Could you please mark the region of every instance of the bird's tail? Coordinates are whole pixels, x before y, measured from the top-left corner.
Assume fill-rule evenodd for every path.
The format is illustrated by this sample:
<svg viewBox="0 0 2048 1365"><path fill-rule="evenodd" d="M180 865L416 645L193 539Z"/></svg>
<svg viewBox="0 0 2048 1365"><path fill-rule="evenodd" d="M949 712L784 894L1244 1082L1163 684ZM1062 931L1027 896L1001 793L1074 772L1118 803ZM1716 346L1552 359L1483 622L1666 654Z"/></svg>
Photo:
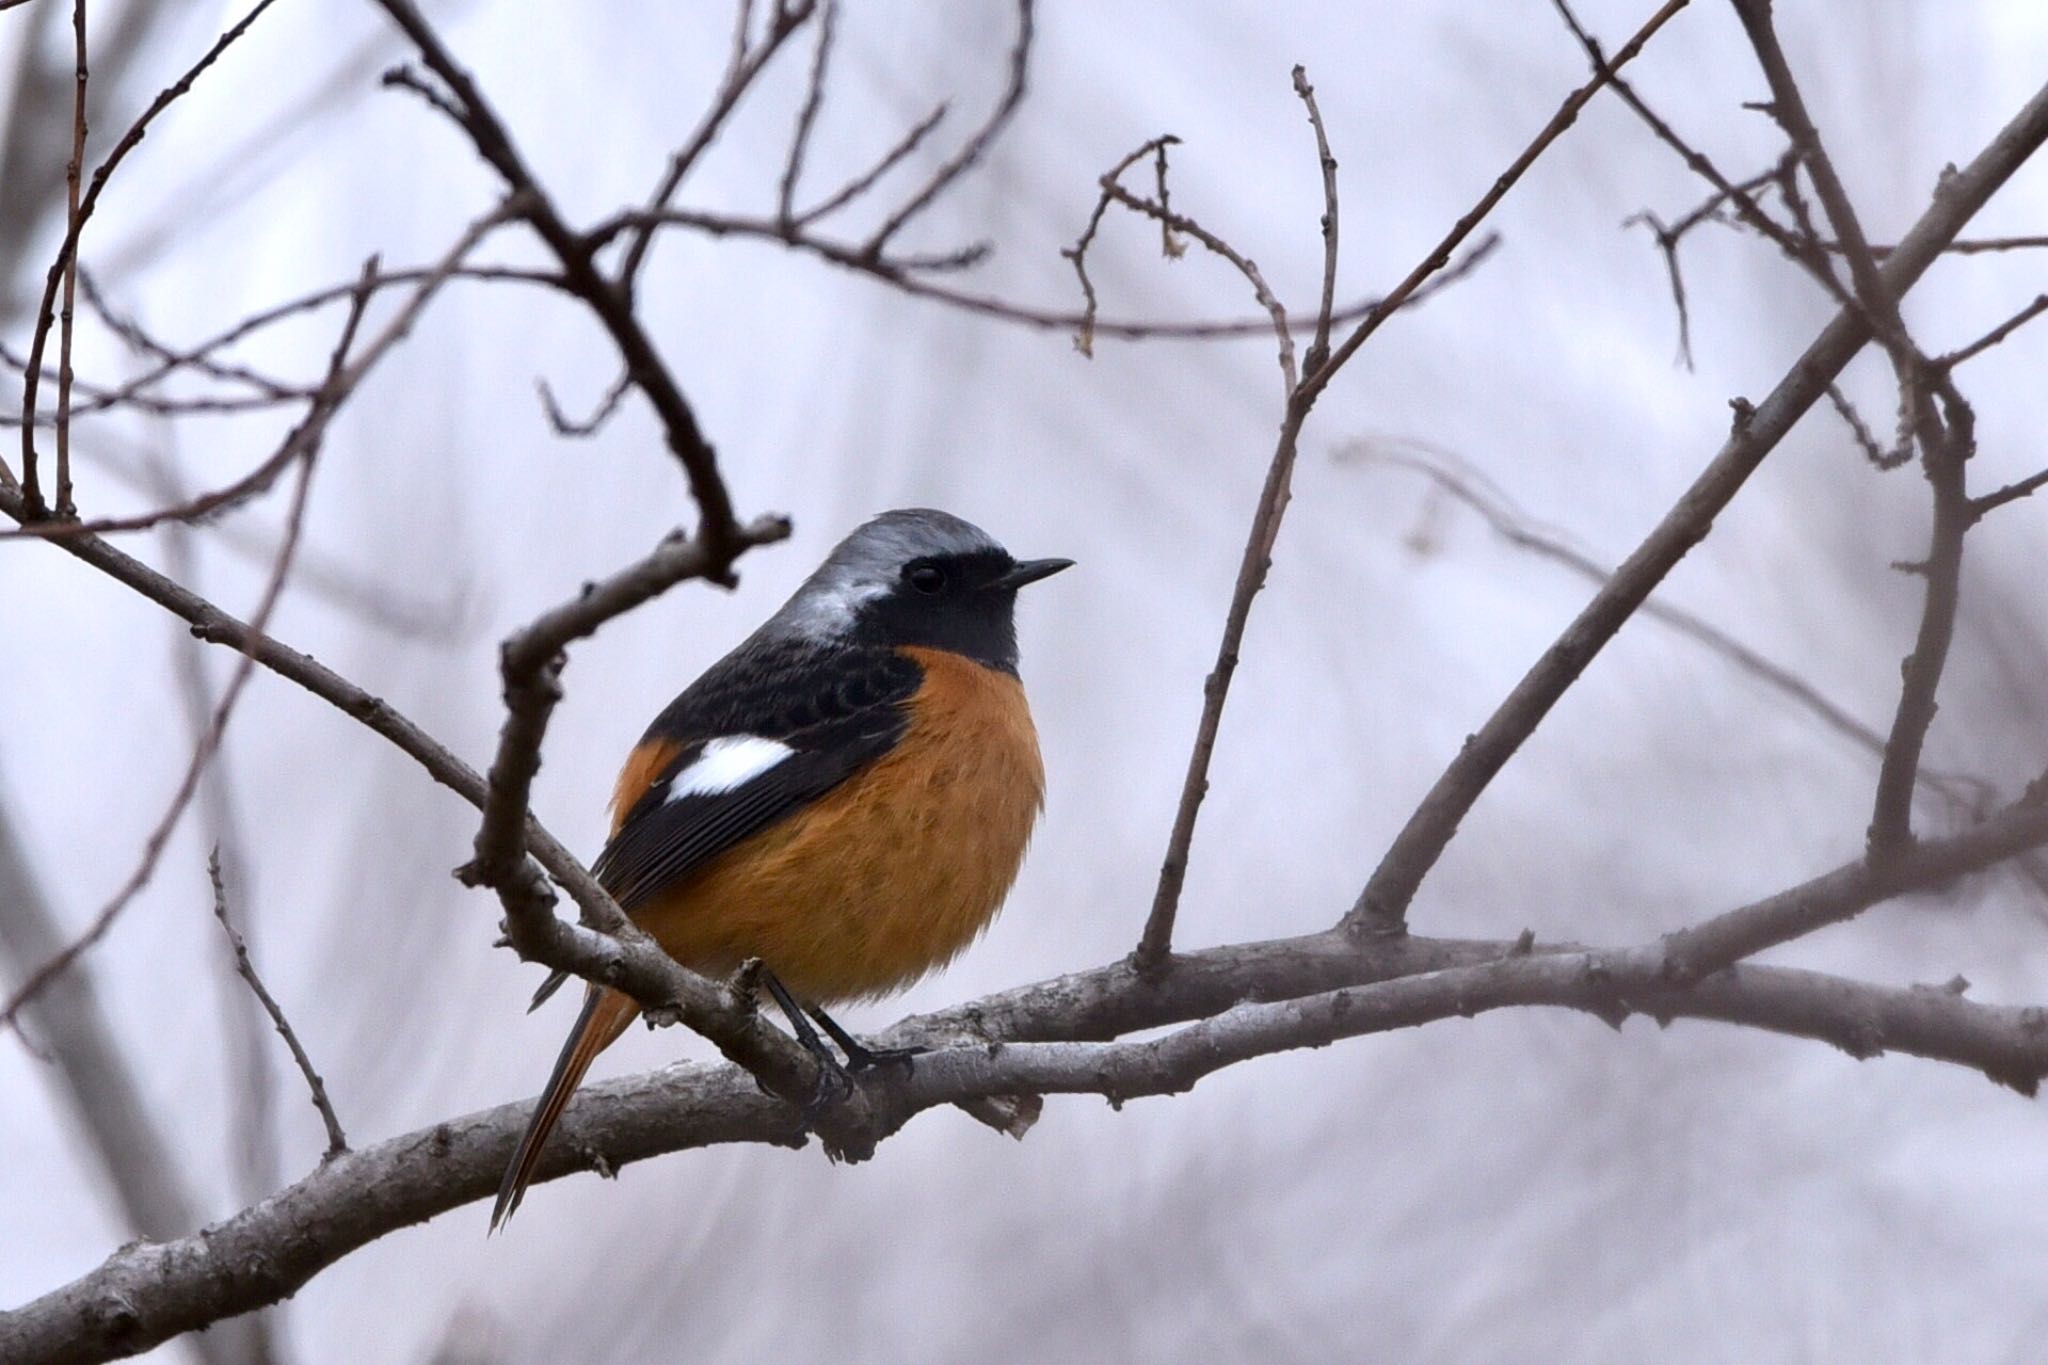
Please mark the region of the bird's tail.
<svg viewBox="0 0 2048 1365"><path fill-rule="evenodd" d="M502 1179L489 1227L494 1233L515 1211L539 1164L545 1141L593 1060L620 1035L640 1010L631 997L612 989L593 987L587 991L585 1004L564 1045L546 1087Z"/></svg>

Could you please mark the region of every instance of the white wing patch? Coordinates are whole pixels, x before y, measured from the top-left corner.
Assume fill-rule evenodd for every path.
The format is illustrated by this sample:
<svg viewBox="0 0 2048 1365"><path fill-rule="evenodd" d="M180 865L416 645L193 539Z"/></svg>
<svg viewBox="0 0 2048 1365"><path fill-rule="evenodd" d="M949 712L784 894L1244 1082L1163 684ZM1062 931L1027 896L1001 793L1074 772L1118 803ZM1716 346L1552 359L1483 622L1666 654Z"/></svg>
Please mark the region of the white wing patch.
<svg viewBox="0 0 2048 1365"><path fill-rule="evenodd" d="M742 735L715 738L707 742L697 759L671 779L665 801L672 802L691 796L720 794L734 790L766 772L792 755L796 751L784 743L757 736Z"/></svg>

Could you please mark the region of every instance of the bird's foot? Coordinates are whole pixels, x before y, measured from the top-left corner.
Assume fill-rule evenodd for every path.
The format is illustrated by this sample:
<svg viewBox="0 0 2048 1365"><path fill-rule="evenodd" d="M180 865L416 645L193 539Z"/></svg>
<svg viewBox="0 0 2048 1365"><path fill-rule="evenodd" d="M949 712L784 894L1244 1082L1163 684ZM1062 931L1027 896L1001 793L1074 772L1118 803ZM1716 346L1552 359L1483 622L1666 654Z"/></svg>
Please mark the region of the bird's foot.
<svg viewBox="0 0 2048 1365"><path fill-rule="evenodd" d="M900 1067L906 1077L914 1073L915 1058L931 1050L922 1046L911 1046L871 1049L850 1038L840 1039L841 1046L847 1053L847 1072L857 1074L883 1067Z"/></svg>

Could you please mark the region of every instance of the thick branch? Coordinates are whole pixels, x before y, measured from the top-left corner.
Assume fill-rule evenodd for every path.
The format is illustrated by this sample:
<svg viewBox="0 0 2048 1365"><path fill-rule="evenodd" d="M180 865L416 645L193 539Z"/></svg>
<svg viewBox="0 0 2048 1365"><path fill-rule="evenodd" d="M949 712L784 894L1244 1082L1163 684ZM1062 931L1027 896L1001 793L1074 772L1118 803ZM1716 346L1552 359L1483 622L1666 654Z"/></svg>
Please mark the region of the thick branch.
<svg viewBox="0 0 2048 1365"><path fill-rule="evenodd" d="M1985 1006L1941 990L1885 988L1804 971L1746 966L1685 987L1666 981L1656 949L1525 953L1506 943L1405 939L1355 943L1336 933L1185 954L1169 982L1148 985L1127 963L1046 982L904 1024L889 1037L957 1038L965 1031L977 1040L925 1055L906 1078L895 1072L862 1083L887 1132L932 1106L1016 1093L1096 1093L1120 1100L1186 1090L1207 1073L1252 1057L1517 1005L1574 1008L1617 1024L1629 1014L1716 1020L1826 1041L1861 1059L1892 1050L1965 1065L2026 1092L2048 1071L2048 1016L2038 1009ZM195 1236L123 1249L90 1274L0 1319L0 1349L11 1359L80 1363L131 1354L195 1327L283 1298L347 1252L388 1233L491 1194L528 1114L523 1102L470 1114L337 1158L282 1192ZM729 1142L801 1143L793 1112L732 1068L684 1065L585 1089L567 1112L542 1180L600 1163L609 1170L661 1153ZM1076 1040L1210 1015L1164 1038L1122 1044Z"/></svg>
<svg viewBox="0 0 2048 1365"><path fill-rule="evenodd" d="M676 532L645 558L598 584L591 584L575 599L544 614L505 641L500 657L507 716L490 773L474 861L464 868L465 881L498 889L513 920L552 913L553 895L527 857L528 800L549 718L561 695L560 677L566 647L685 579L707 577L724 571L731 560ZM770 516L738 529L738 544L746 548L787 538L790 523L784 518ZM607 899L595 906L588 920L606 933L623 933L629 925Z"/></svg>

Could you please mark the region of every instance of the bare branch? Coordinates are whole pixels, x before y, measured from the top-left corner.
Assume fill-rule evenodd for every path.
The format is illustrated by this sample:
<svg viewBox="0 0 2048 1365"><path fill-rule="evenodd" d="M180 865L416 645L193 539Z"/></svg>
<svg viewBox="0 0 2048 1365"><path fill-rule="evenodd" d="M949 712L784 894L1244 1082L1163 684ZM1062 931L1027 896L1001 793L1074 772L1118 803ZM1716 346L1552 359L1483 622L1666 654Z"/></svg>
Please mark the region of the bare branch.
<svg viewBox="0 0 2048 1365"><path fill-rule="evenodd" d="M2005 252L2048 248L2048 236L2011 236L1997 238L1957 239L1944 249L1944 254L1961 255L1995 254ZM1873 257L1882 260L1897 248L1891 245L1876 243L1866 243L1865 248ZM1853 249L1845 241L1821 240L1818 245L1829 252L1847 254Z"/></svg>
<svg viewBox="0 0 2048 1365"><path fill-rule="evenodd" d="M1371 463L1409 470L1425 477L1435 487L1477 512L1494 532L1510 544L1556 563L1597 586L1605 586L1614 572L1541 527L1475 470L1452 467L1456 458L1421 445L1417 453L1389 450L1362 442L1345 452ZM1807 679L1762 654L1695 613L1652 598L1645 601L1640 613L1676 630L1802 707L1827 727L1877 758L1883 755L1886 736L1856 718ZM1918 781L1945 801L1953 813L1974 820L1986 813L1996 791L1979 778L1922 768Z"/></svg>
<svg viewBox="0 0 2048 1365"><path fill-rule="evenodd" d="M77 240L81 225L80 188L87 130L86 102L89 79L86 0L73 0L73 21L75 52L74 108L72 153L66 167L67 235L72 247L65 253L59 328L59 352L56 430L56 500L54 514L63 520L75 516L70 457L70 408L77 264Z"/></svg>
<svg viewBox="0 0 2048 1365"><path fill-rule="evenodd" d="M122 329L121 320L108 315L109 325L129 340L163 352L161 361L121 384L104 387L73 408L74 417L125 407L163 415L239 411L310 399L317 386L299 387L279 385L276 393L234 397L173 399L153 397L149 391L182 369L191 368L218 378L236 377L244 382L277 383L216 359L218 352L282 321L351 299L361 288L360 278L296 297L241 319L228 329L182 352L148 337L138 328L132 337ZM445 279L484 282L520 282L562 289L559 273L503 266L465 266L446 272ZM441 275L442 266L430 265L380 272L372 284L372 293ZM0 363L25 372L27 361L0 345ZM18 414L0 414L0 426L20 426ZM44 367L43 377L54 378L55 371Z"/></svg>
<svg viewBox="0 0 2048 1365"><path fill-rule="evenodd" d="M302 400L311 397L311 387L291 383L260 372L247 365L223 361L206 354L187 359L153 335L136 318L120 313L101 289L93 273L80 268L79 285L87 304L104 325L140 355L152 358L157 362L168 362L175 368L188 365L208 378L247 387L257 396L281 401ZM359 277L339 297L351 297L362 285Z"/></svg>
<svg viewBox="0 0 2048 1365"><path fill-rule="evenodd" d="M0 540L16 538L62 539L87 534L94 535L150 529L166 521L194 521L233 507L269 489L284 469L320 442L333 415L362 382L372 368L405 337L445 280L486 236L520 211L517 199L511 199L470 225L438 266L423 277L402 308L356 359L330 375L314 394L307 414L274 452L250 472L226 487L177 505L130 516L108 518L92 522L58 521L37 522L0 532ZM344 329L351 338L371 295L377 262L367 264Z"/></svg>
<svg viewBox="0 0 2048 1365"><path fill-rule="evenodd" d="M803 0L790 6L776 5L773 19L759 45L749 46L752 0L741 0L737 7L733 49L729 65L711 105L685 143L671 157L656 188L645 205L645 212L658 213L668 207L694 164L710 146L747 91L787 41L813 14L817 0ZM619 292L630 303L654 236L652 225L639 227L627 247L617 274Z"/></svg>
<svg viewBox="0 0 2048 1365"><path fill-rule="evenodd" d="M1884 472L1895 469L1910 461L1913 453L1910 428L1899 442L1889 450L1881 446L1855 407L1837 384L1829 383L1826 391L1828 399L1849 430L1855 443L1873 468Z"/></svg>
<svg viewBox="0 0 2048 1365"><path fill-rule="evenodd" d="M1667 0L1594 78L1568 95L1550 121L1424 259L1346 338L1333 354L1331 362L1303 381L1306 397L1312 402L1331 378L1381 326L1431 276L1450 264L1451 257L1536 160L1574 123L1582 107L1611 79L1612 73L1632 60L1665 23L1687 6L1688 0Z"/></svg>
<svg viewBox="0 0 2048 1365"><path fill-rule="evenodd" d="M604 277L596 265L591 240L569 228L527 166L501 121L466 71L459 66L412 0L377 0L417 49L428 67L450 92L449 112L480 155L506 182L512 203L540 237L561 266L563 288L584 302L612 337L633 383L650 400L663 429L666 442L682 467L701 516L695 537L718 564L710 576L722 582L729 576L729 563L744 548L736 539L739 529L714 453L698 425L695 414L635 314L627 290Z"/></svg>
<svg viewBox="0 0 2048 1365"><path fill-rule="evenodd" d="M206 766L219 747L236 704L255 668L255 655L245 650L194 750L168 808L146 840L141 860L114 897L104 905L84 932L29 976L0 1009L0 1028L17 1027L20 1010L107 934L122 911L149 882L162 853L197 790ZM246 632L259 640L283 591L298 543L319 447L335 407L330 404L318 407L286 443L298 440L300 472L282 541L269 580ZM350 312L330 362L327 388L341 394L347 372L347 355L369 298L362 294Z"/></svg>
<svg viewBox="0 0 2048 1365"><path fill-rule="evenodd" d="M1279 347L1279 362L1285 395L1291 396L1298 387L1297 365L1291 328L1285 310L1262 276L1256 264L1225 240L1186 215L1172 210L1157 201L1140 198L1124 188L1112 174L1103 178L1101 188L1106 198L1197 240L1208 250L1228 262L1251 286L1258 303L1268 312Z"/></svg>
<svg viewBox="0 0 2048 1365"><path fill-rule="evenodd" d="M608 388L589 417L580 420L570 418L563 412L545 379L537 379L535 383L547 420L556 434L574 438L587 438L596 434L615 414L631 387L630 376L623 372Z"/></svg>
<svg viewBox="0 0 2048 1365"><path fill-rule="evenodd" d="M1937 358L1932 364L1945 371L1950 371L1970 359L2000 344L2021 327L2048 310L2048 294L2039 295L2013 316L1977 340L1958 350Z"/></svg>
<svg viewBox="0 0 2048 1365"><path fill-rule="evenodd" d="M777 218L784 223L794 223L794 199L812 132L821 107L838 16L837 0L823 0L817 40L805 98L800 110L785 168L779 184Z"/></svg>
<svg viewBox="0 0 2048 1365"><path fill-rule="evenodd" d="M1009 58L1009 72L1005 91L991 115L953 157L942 163L921 189L913 193L866 241L861 254L879 260L895 235L912 219L928 207L965 172L974 166L1007 125L1023 98L1026 87L1030 52L1034 37L1034 0L1016 0L1018 30Z"/></svg>
<svg viewBox="0 0 2048 1365"><path fill-rule="evenodd" d="M35 445L37 384L54 316L59 286L76 254L79 237L112 173L141 141L154 119L189 90L194 81L249 29L274 0L258 0L251 10L218 38L209 50L173 84L161 92L122 136L96 170L75 211L69 217L67 231L47 275L25 366L21 432L23 469L20 480L27 520L40 520L48 512L38 488Z"/></svg>
<svg viewBox="0 0 2048 1365"><path fill-rule="evenodd" d="M1900 386L1901 427L1917 439L1933 497L1933 525L1924 566L1924 606L1914 648L1906 662L1900 697L1878 780L1868 841L1873 856L1887 855L1912 841L1911 801L1921 755L1937 709L1936 697L1954 633L1966 533L1973 522L1964 465L1974 448L1974 414L1945 374L1936 371L1913 343L1899 309L1898 296L1871 251L1852 204L1810 116L1773 27L1769 0L1735 0L1735 7L1772 91L1770 110L1799 153L1846 256L1857 302L1892 363Z"/></svg>
<svg viewBox="0 0 2048 1365"><path fill-rule="evenodd" d="M1989 867L2041 845L2048 836L2048 781L2040 781L2020 800L1972 828L1942 841L1923 841L1894 851L1884 858L1860 860L1666 938L1662 970L1667 978L1683 982L1701 979L1737 961L1847 919L1892 897L1937 886L1955 877Z"/></svg>
<svg viewBox="0 0 2048 1365"><path fill-rule="evenodd" d="M1184 954L1169 981L1150 981L1127 962L1028 986L902 1023L884 1036L891 1042L972 1040L925 1055L908 1076L871 1074L860 1085L883 1132L894 1132L924 1109L986 1096L1087 1092L1120 1100L1184 1090L1208 1073L1255 1056L1515 1006L1577 1009L1618 1025L1630 1014L1723 1021L1827 1042L1860 1059L1896 1051L1965 1065L2026 1094L2048 1073L2048 1012L1975 1003L1951 991L1889 988L1779 967L1739 966L1687 981L1673 974L1667 943L1611 950L1401 937L1358 941L1334 932ZM446 1121L328 1162L288 1190L188 1239L124 1248L88 1275L0 1318L0 1348L41 1359L91 1362L142 1350L171 1336L289 1295L325 1266L381 1235L491 1194L528 1115L522 1102ZM665 1152L732 1142L801 1143L792 1113L733 1068L685 1065L584 1089L563 1119L562 1136L540 1168L542 1181L600 1162L609 1170ZM2035 805L1998 817L1999 837L1914 851L1887 873L1893 894L1934 884L2018 842L2048 840L2048 810ZM1861 862L1806 886L1836 916L1878 888ZM1199 1020L1161 1038L1126 1043L1099 1040Z"/></svg>
<svg viewBox="0 0 2048 1365"><path fill-rule="evenodd" d="M1314 399L1304 399L1287 314L1253 262L1197 222L1160 201L1145 201L1129 194L1116 178L1128 161L1099 181L1104 198L1070 256L1087 286L1082 257L1108 200L1113 200L1195 240L1236 268L1251 286L1258 302L1272 316L1283 388L1283 419L1246 540L1215 663L1204 682L1203 704L1156 889L1133 959L1140 972L1156 978L1170 963L1172 937L1200 807L1208 787L1208 773L1253 600L1264 585L1291 490L1300 432ZM1293 79L1312 113L1325 180L1334 204L1334 169L1302 68L1296 67ZM1318 315L1315 334L1327 350L1331 277L1335 272L1333 218L1324 219L1329 253L1323 306ZM1152 144L1163 157L1165 140Z"/></svg>
<svg viewBox="0 0 2048 1365"><path fill-rule="evenodd" d="M1165 156L1167 148L1180 142L1178 136L1166 134L1147 141L1122 159L1098 180L1099 194L1091 213L1073 246L1062 249L1061 255L1073 265L1084 297L1084 307L1075 326L1074 345L1085 356L1091 356L1097 326L1096 319L1098 299L1086 266L1086 260L1112 199L1108 186L1116 183L1123 172L1150 153L1159 158L1160 209L1167 213ZM1162 234L1171 230L1162 218ZM1168 250L1167 255L1178 255L1178 251ZM1171 240L1162 236L1163 245Z"/></svg>
<svg viewBox="0 0 2048 1365"><path fill-rule="evenodd" d="M1338 164L1331 151L1325 127L1304 67L1298 64L1291 70L1295 93L1302 101L1315 136L1323 184L1325 206L1321 226L1325 250L1320 303L1316 317L1315 335L1304 361L1305 373L1314 373L1328 360L1339 252L1339 207L1337 174ZM1162 183L1161 200L1164 207L1165 197Z"/></svg>
<svg viewBox="0 0 2048 1365"><path fill-rule="evenodd" d="M1275 299L1269 304L1280 338L1286 401L1280 435L1244 553L1216 665L1205 683L1204 704L1156 894L1134 959L1142 971L1156 975L1169 964L1171 937L1196 818L1207 787L1207 772L1251 600L1263 584L1286 500L1300 430L1327 382L1400 306L1413 299L1426 282L1449 264L1455 252L1542 153L1574 122L1578 111L1688 0L1668 0L1625 47L1586 84L1568 95L1553 118L1478 201L1372 314L1368 315L1329 358L1297 378L1288 324ZM1137 199L1122 188L1113 172L1100 182L1104 195L1197 238L1235 265L1252 281L1263 305L1272 298L1253 265L1189 220L1161 205ZM1311 112L1330 212L1325 232L1334 231L1334 166L1304 75L1296 81ZM1333 297L1334 243L1326 240L1326 303ZM1319 317L1318 334L1327 346L1328 324ZM1355 908L1347 923L1364 913ZM1424 815L1419 809L1410 827ZM1092 235L1095 219L1082 241Z"/></svg>
<svg viewBox="0 0 2048 1365"><path fill-rule="evenodd" d="M1761 405L1742 404L1731 436L1700 476L1446 767L1383 857L1344 923L1352 932L1403 931L1408 904L1463 819L1493 778L1577 677L1707 529L1787 431L1820 397L1871 335L1860 309L1842 309L1820 334ZM1886 285L1895 297L1904 293L1976 211L2048 138L2048 87L2042 88L1967 167L1953 176L1883 267Z"/></svg>
<svg viewBox="0 0 2048 1365"><path fill-rule="evenodd" d="M914 126L872 166L810 209L796 215L789 220L792 227L800 230L827 217L863 195L920 146L925 138L942 122L948 111L948 105L941 104Z"/></svg>
<svg viewBox="0 0 2048 1365"><path fill-rule="evenodd" d="M1971 500L1969 506L1969 515L1973 522L1994 510L2011 502L2030 496L2044 486L2048 486L2048 468L2034 474Z"/></svg>
<svg viewBox="0 0 2048 1365"><path fill-rule="evenodd" d="M1685 294L1676 252L1679 240L1702 222L1720 220L1720 207L1732 204L1740 221L1779 246L1786 256L1808 271L1840 304L1849 302L1849 294L1834 275L1821 244L1810 230L1801 233L1784 227L1763 208L1754 195L1763 186L1776 183L1792 197L1794 162L1788 157L1774 169L1738 183L1732 181L1649 106L1631 84L1614 73L1597 40L1581 25L1567 0L1552 0L1553 6L1585 51L1594 72L1606 74L1615 92L1659 140L1676 152L1689 168L1712 186L1715 194L1668 230L1655 216L1644 212L1635 218L1650 226L1664 255L1680 318L1680 358L1689 370L1692 364Z"/></svg>
<svg viewBox="0 0 2048 1365"><path fill-rule="evenodd" d="M287 1046L310 1091L312 1102L320 1114L329 1142L321 1161L331 1161L349 1150L347 1139L326 1091L324 1083L278 1003L268 990L256 971L244 940L234 927L230 917L226 887L222 875L218 845L209 854L208 869L213 895L214 913L229 941L237 974L247 983Z"/></svg>

